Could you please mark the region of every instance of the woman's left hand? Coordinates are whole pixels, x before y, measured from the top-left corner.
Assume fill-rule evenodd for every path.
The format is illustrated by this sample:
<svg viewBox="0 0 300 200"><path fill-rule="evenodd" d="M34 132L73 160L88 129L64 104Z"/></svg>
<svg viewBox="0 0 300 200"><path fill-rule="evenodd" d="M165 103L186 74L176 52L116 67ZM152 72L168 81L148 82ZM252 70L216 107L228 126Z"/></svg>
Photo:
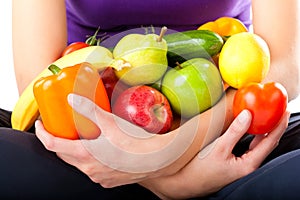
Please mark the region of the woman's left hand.
<svg viewBox="0 0 300 200"><path fill-rule="evenodd" d="M154 179L147 180L141 183L145 187L164 199L170 198L181 199L185 199L198 196L204 196L217 191L228 184L236 180L249 174L258 168L271 151L277 146L279 141L287 126L290 114L287 110L282 117L280 122L274 130L267 134L255 135L255 136L250 145L249 150L239 157L234 155L232 151L235 146L248 129L251 121L251 113L245 110L241 112L223 135L218 138L212 143L199 152L197 156L181 170L174 175L162 177Z"/></svg>

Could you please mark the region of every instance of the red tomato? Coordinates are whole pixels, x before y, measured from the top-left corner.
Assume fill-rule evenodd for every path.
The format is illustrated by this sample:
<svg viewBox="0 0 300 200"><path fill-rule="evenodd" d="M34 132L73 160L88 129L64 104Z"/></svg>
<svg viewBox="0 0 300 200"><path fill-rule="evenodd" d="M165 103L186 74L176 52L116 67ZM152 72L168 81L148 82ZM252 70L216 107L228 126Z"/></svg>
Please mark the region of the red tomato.
<svg viewBox="0 0 300 200"><path fill-rule="evenodd" d="M286 109L288 101L287 92L281 84L273 82L264 84L254 83L249 84L242 88L238 89L235 95L233 103L233 113L235 117L243 110L246 109L250 111L252 115L252 121L250 126L247 132L251 134L262 134L269 133L278 123Z"/></svg>
<svg viewBox="0 0 300 200"><path fill-rule="evenodd" d="M84 42L75 42L73 43L72 43L66 47L62 53L61 57L62 56L64 56L74 51L90 46L90 45Z"/></svg>
<svg viewBox="0 0 300 200"><path fill-rule="evenodd" d="M72 52L86 47L91 46L99 45L101 40L100 38L97 38L98 33L100 29L100 26L93 35L87 38L88 39L84 42L74 42L67 46L62 53L61 57L62 57Z"/></svg>

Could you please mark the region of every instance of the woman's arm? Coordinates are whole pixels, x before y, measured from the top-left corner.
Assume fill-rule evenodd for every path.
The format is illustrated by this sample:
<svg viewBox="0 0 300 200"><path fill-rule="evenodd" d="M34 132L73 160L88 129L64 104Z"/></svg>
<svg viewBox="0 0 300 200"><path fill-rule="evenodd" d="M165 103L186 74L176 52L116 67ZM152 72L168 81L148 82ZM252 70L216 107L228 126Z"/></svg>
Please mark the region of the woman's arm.
<svg viewBox="0 0 300 200"><path fill-rule="evenodd" d="M300 16L299 12L300 8L300 2L297 0L292 0L287 3L280 0L268 0L264 1L258 0L253 0L253 24L254 32L259 35L264 39L265 39L269 46L271 54L271 63L270 70L264 82L274 81L279 82L284 85L288 92L289 100L291 100L299 95L300 89L300 62L298 57L300 54ZM195 141L195 146L191 145L190 149L186 150L188 155L193 155L196 146L199 145L205 145L208 144L200 137L205 133L206 137L215 137L220 133L217 129L223 124L226 129L233 119L231 114L232 104L232 99L235 91L232 91L227 94L227 98L226 102L227 106L226 113L223 109L223 115L227 121L223 123L210 117L206 118L206 123L211 120L212 124L208 124L210 127L200 126ZM218 105L211 109L206 113L202 114L203 117L208 115L213 116L214 110L215 112L222 115L222 111L218 110ZM214 125L214 132L207 132L208 128L210 128ZM184 155L178 161L184 160ZM201 120L201 114L199 117Z"/></svg>
<svg viewBox="0 0 300 200"><path fill-rule="evenodd" d="M266 40L269 46L271 54L271 64L270 71L264 82L273 81L277 81L284 85L288 92L290 101L299 94L300 86L299 78L300 74L299 70L300 66L298 55L300 55L300 16L299 12L300 8L300 2L297 0L292 0L287 3L280 0L253 0L253 24L254 32ZM232 138L227 138L229 134L224 134L222 137L218 138L219 141L224 140L227 142L223 143L224 147L215 145L213 156L208 156L202 160L196 157L185 167L173 176L159 178L142 182L141 184L163 197L180 197L180 195L187 195L184 197L189 197L197 195L204 195L210 192L215 191L232 181L251 172L264 160L262 159L254 161L255 157L255 153L248 153L237 159L230 153L220 157L223 153L218 150L220 149L232 148L232 146L226 146L226 143L230 144ZM256 139L254 143L259 144L256 148L250 148L261 154L259 158L263 158L278 144L276 144L287 125L288 113L283 118L281 123L270 135L270 137ZM248 169L238 175L230 172L240 169ZM218 178L213 175L218 173L218 169L221 172ZM222 169L218 168L218 162L220 162L219 166L228 166ZM215 166L213 171L209 172L212 165ZM227 183L225 177L233 175L233 177L227 179ZM260 152L260 148L268 151ZM256 141L262 139L260 143ZM219 157L219 161L214 159ZM234 162L229 161L233 158ZM203 161L206 159L211 162ZM227 162L229 165L223 165ZM239 128L243 128L242 124ZM239 133L243 134L243 130ZM230 129L226 130L229 133ZM224 158L230 159L227 161ZM232 165L234 163L235 167Z"/></svg>
<svg viewBox="0 0 300 200"><path fill-rule="evenodd" d="M174 131L168 133L164 135L155 142L160 144L159 140L163 141L165 138L167 142L168 141L172 141L173 136L175 139L180 134L184 135L185 139L189 137L188 134L194 134L193 140L185 151L176 161L172 163L164 169L160 170L159 176L175 173L183 167L202 149L217 138L223 133L224 133L229 126L233 120L232 108L235 91L234 89L228 88L225 94L219 102L214 106L210 109L196 116L188 121L179 128ZM178 149L180 149L181 145L178 145ZM182 139L182 145L184 142Z"/></svg>
<svg viewBox="0 0 300 200"><path fill-rule="evenodd" d="M12 5L13 53L15 72L19 93L20 95L27 85L44 69L51 63L58 58L66 45L67 39L65 0L25 0L27 1L19 0L13 0Z"/></svg>
<svg viewBox="0 0 300 200"><path fill-rule="evenodd" d="M299 12L300 2L296 0L289 1L288 3L278 0L266 0L268 1L253 0L253 24L254 32L266 40L269 46L271 54L271 62L270 71L264 82L273 81L279 82L284 85L288 92L290 100L296 97L300 90L300 63L298 57L300 54L300 31L300 16ZM214 119L215 124L209 124L210 127L214 126L214 132L206 132L208 127L199 127L198 133L196 139L198 145L205 145L207 144L200 139L201 143L197 138L201 136L203 130L207 137L211 136L215 137L218 132L216 127L220 126L222 123ZM232 121L232 116L228 115L231 111L232 107L232 99L235 91L231 91L227 96L227 107L226 112L222 111L227 120ZM203 114L204 116L209 113L211 116L214 111L219 109L216 107ZM187 151L187 153L195 150L191 144L191 148ZM222 115L220 110L217 112ZM223 124L228 125L228 122ZM179 161L184 158L183 156ZM225 126L226 129L229 126ZM208 122L209 118L207 118Z"/></svg>
<svg viewBox="0 0 300 200"><path fill-rule="evenodd" d="M189 164L173 176L160 177L154 180L149 180L139 183L149 189L163 199L185 199L193 197L205 196L219 190L226 185L252 172L257 169L269 153L277 146L279 141L287 126L289 116L289 112L284 113L280 123L277 126L268 136L260 135L256 135L254 139L251 143L248 151L244 154L238 157L233 154L232 151L236 144L245 133L247 130L251 122L251 115L249 111L242 111L239 115L233 122L223 135L221 136L199 153Z"/></svg>
<svg viewBox="0 0 300 200"><path fill-rule="evenodd" d="M38 73L52 62L59 56L66 44L67 37L66 34L65 6L63 0L56 1L50 0L34 0L22 1L14 0L13 5L13 37L15 68L20 94L26 86ZM232 120L231 108L232 95L228 95L227 97L222 99L216 106L202 114L190 120L184 126L183 130L188 130L193 137L188 143L190 145L180 154L179 159L174 159L174 162L169 165L165 165L156 172L152 172L146 176L155 176L175 173L194 157L197 152L207 144L219 136ZM80 148L80 144L72 141L66 141L51 137L43 130L37 129L37 134L47 148L55 152L67 162L76 166L89 175L90 173L85 170L84 162L77 162L79 154L65 144L69 143ZM161 149L179 135L185 134L178 129L169 134L153 137L147 142L148 146L136 139L128 138L124 134L124 140L118 138L113 142L123 141L120 145L124 149L133 147L135 148L130 150L136 153L151 150L146 148L156 148ZM117 180L109 185L111 186L120 184ZM77 110L86 109L78 105ZM123 146L127 141L130 145ZM109 132L117 131L113 129ZM191 130L194 125L195 129ZM82 149L82 152L87 149ZM88 113L90 117L91 112Z"/></svg>
<svg viewBox="0 0 300 200"><path fill-rule="evenodd" d="M68 163L76 167L85 173L94 181L105 187L111 187L141 181L150 178L169 175L176 173L183 167L204 147L222 134L229 125L233 119L231 108L233 97L235 90L229 89L227 93L215 106L203 113L194 117L185 123L179 128L166 134L161 135L145 133L135 125L128 123L112 114L104 111L89 100L79 96L73 96L70 103L75 110L95 122L101 129L101 135L95 140L79 140L73 141L55 137L50 134L43 128L41 123L36 123L36 135L48 150L56 152L58 156Z"/></svg>
<svg viewBox="0 0 300 200"><path fill-rule="evenodd" d="M295 99L300 91L300 62L299 58L300 52L300 0L290 0L288 3L280 0L252 0L253 12L253 26L254 32L262 37L269 45L271 56L271 66L270 71L264 82L271 81L277 81L284 85L288 92L289 100Z"/></svg>
<svg viewBox="0 0 300 200"><path fill-rule="evenodd" d="M105 114L88 101L83 99L81 102L73 104L73 108L78 112L95 121L104 133L101 134L102 142L107 138L116 146L124 152L131 152L130 156L161 149L174 140L177 136L182 135L190 136L193 134L193 140L188 140L190 143L182 155L168 165L162 168L155 168L157 163L162 164L160 160L152 160L153 164L151 167L157 171L135 169L143 172L140 174L129 170L125 176L124 171L120 173L116 167L121 167L119 161L132 160L127 158L128 154L123 153L118 157L111 157L112 166L110 163L103 163L106 167L111 168L109 176L101 171L100 165L104 165L87 151L86 147L76 141L70 141L54 137L47 133L39 123L37 127L37 135L44 144L46 148L57 153L61 158L70 164L75 166L83 171L93 180L107 187L139 181L163 175L169 175L175 173L187 164L197 153L201 149L223 133L233 119L232 114L232 101L235 91L230 89L225 96L219 103L209 110L191 119L180 128L173 131L167 134L154 136L144 140L128 136L125 130L119 128L111 114ZM288 89L290 97L295 97L299 89L297 87L299 75L298 72L299 64L291 65L290 60L285 60L284 56L275 57L274 54L278 50L272 50L279 47L270 45L271 49L272 59L271 71L268 77L268 81L272 80L280 82ZM140 158L134 157L134 162L130 162L131 166L140 166L145 163L143 157ZM102 145L97 145L100 153L107 150ZM277 0L275 4L286 4L284 2ZM253 29L259 31L257 22ZM297 24L300 19L295 19L293 26ZM266 35L261 36L266 39L273 36ZM267 26L264 27L269 31L274 29ZM286 75L293 71L292 78ZM296 42L297 37L293 34L293 41ZM280 66L278 63L283 63L284 61L288 64ZM292 49L300 50L295 44ZM290 50L289 54L296 55L294 51ZM297 1L293 1L294 5L298 6ZM267 43L276 42L268 39ZM266 8L263 12L267 12L270 8ZM262 1L257 1L256 5ZM286 67L291 67L291 71ZM289 81L285 81L287 76ZM73 151L78 148L78 152ZM271 2L269 6L275 3ZM169 155L174 159L173 155ZM273 23L274 27L277 24ZM282 70L286 71L283 74ZM167 157L162 158L167 160Z"/></svg>

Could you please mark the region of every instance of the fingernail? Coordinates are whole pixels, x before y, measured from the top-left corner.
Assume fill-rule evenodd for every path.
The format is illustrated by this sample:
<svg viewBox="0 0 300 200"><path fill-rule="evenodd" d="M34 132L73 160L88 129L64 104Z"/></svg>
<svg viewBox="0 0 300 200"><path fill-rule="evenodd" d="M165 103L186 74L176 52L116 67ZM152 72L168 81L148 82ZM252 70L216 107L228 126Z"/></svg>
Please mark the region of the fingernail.
<svg viewBox="0 0 300 200"><path fill-rule="evenodd" d="M249 111L245 110L244 110L237 116L237 120L241 123L244 123L248 121L250 117L250 115Z"/></svg>
<svg viewBox="0 0 300 200"><path fill-rule="evenodd" d="M41 119L40 121L39 119L35 121L34 126L35 124L35 129L38 130L36 129L40 129L42 121L41 123Z"/></svg>
<svg viewBox="0 0 300 200"><path fill-rule="evenodd" d="M69 94L68 97L68 101L71 106L79 106L80 105L82 100L80 96L75 94Z"/></svg>
<svg viewBox="0 0 300 200"><path fill-rule="evenodd" d="M35 128L38 128L39 124L37 123L39 123L37 119L35 122Z"/></svg>

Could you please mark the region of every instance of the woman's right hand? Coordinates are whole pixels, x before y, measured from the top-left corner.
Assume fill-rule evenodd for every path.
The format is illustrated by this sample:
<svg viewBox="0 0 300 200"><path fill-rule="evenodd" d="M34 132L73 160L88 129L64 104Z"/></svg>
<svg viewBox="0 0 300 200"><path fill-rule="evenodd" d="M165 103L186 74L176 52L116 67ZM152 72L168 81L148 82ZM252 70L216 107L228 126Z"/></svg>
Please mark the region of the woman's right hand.
<svg viewBox="0 0 300 200"><path fill-rule="evenodd" d="M251 115L249 111L245 110L240 113L240 114L232 123L225 133L201 151L190 163L177 173L171 176L154 179L143 182L140 184L151 190L163 199L168 198L189 198L197 196L203 196L217 191L226 185L252 172L260 166L263 161L268 155L277 145L287 126L290 113L286 111L281 120L281 121L273 131L268 134L262 135L256 135L250 145L249 150L239 157L237 157L231 152L237 143L246 132L251 122Z"/></svg>

